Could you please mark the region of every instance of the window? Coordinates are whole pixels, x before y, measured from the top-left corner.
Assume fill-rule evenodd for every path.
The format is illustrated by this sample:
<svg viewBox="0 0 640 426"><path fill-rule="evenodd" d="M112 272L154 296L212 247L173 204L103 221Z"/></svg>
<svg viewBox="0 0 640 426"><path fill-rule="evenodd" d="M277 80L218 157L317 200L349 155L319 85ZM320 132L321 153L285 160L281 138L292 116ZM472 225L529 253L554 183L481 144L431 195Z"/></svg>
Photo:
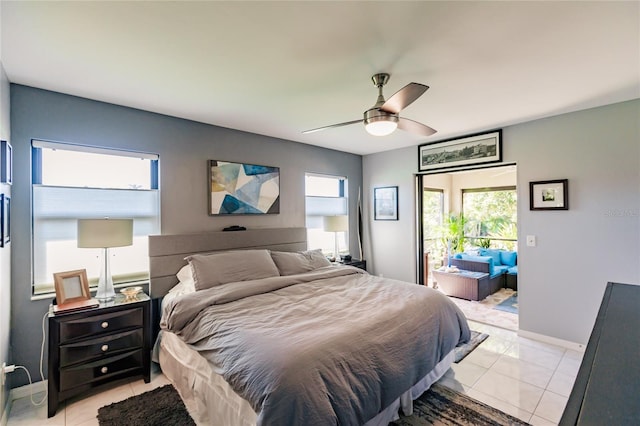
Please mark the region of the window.
<svg viewBox="0 0 640 426"><path fill-rule="evenodd" d="M440 189L424 188L423 193L423 223L424 251L432 254L431 258L435 260L441 256L442 248L442 230L444 214L444 191Z"/></svg>
<svg viewBox="0 0 640 426"><path fill-rule="evenodd" d="M492 248L515 249L517 238L517 195L515 187L498 187L494 188L470 189L462 190L463 212L466 223L465 230L465 236L470 239L470 243L474 245L490 244Z"/></svg>
<svg viewBox="0 0 640 426"><path fill-rule="evenodd" d="M335 240L337 236L340 251L348 251L348 232L324 232L324 216L348 215L348 200L346 192L347 184L347 178L341 177L313 174L307 173L305 177L305 195L306 221L308 244L308 249L322 249L323 253L327 254L335 252Z"/></svg>
<svg viewBox="0 0 640 426"><path fill-rule="evenodd" d="M86 269L90 284L96 286L100 271L99 257L101 249L77 248L77 218L134 218L134 237L132 246L111 249L111 269L115 285L148 279L148 250L147 235L160 233L160 209L158 185L158 155L34 140L32 144L33 252L33 295L53 292L53 273L78 269Z"/></svg>

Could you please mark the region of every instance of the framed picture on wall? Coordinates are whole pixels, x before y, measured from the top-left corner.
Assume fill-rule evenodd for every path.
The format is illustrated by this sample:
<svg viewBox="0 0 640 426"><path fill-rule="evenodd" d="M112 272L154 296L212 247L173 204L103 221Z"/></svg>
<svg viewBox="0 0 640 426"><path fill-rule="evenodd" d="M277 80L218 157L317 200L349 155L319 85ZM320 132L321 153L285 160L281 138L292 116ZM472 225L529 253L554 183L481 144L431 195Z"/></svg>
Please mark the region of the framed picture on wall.
<svg viewBox="0 0 640 426"><path fill-rule="evenodd" d="M261 214L279 214L279 167L257 165L214 160L209 160L208 175L209 215L238 215Z"/></svg>
<svg viewBox="0 0 640 426"><path fill-rule="evenodd" d="M8 141L0 141L0 182L10 184L12 184L12 148Z"/></svg>
<svg viewBox="0 0 640 426"><path fill-rule="evenodd" d="M502 161L502 130L497 130L492 132L474 135L425 144L419 146L419 171L421 172L449 168L457 168L461 169L471 166L498 162Z"/></svg>
<svg viewBox="0 0 640 426"><path fill-rule="evenodd" d="M559 180L554 180L530 182L530 210L568 210L568 179L563 179Z"/></svg>
<svg viewBox="0 0 640 426"><path fill-rule="evenodd" d="M0 194L0 247L5 247L10 241L10 198L5 194Z"/></svg>
<svg viewBox="0 0 640 426"><path fill-rule="evenodd" d="M398 220L398 186L391 186L387 187L382 187L374 188L374 220Z"/></svg>

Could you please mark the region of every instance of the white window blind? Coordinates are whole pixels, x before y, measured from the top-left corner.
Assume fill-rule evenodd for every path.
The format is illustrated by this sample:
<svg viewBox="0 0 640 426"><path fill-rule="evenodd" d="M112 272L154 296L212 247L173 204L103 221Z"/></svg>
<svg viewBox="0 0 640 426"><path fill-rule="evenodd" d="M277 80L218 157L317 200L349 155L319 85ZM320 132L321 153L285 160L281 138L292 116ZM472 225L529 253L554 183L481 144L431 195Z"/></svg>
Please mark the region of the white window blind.
<svg viewBox="0 0 640 426"><path fill-rule="evenodd" d="M308 245L308 249L322 249L323 253L333 253L335 246L335 238L340 238L340 247L344 248L348 248L348 232L337 233L331 232L325 232L323 228L324 216L344 215L348 215L348 198L346 195L347 180L343 177L312 174L306 174L305 196L305 208Z"/></svg>
<svg viewBox="0 0 640 426"><path fill-rule="evenodd" d="M326 197L306 196L305 200L306 214L306 224L307 228L323 228L323 216L343 215L347 215L347 197Z"/></svg>
<svg viewBox="0 0 640 426"><path fill-rule="evenodd" d="M148 235L160 233L160 195L158 189L140 189L140 187L153 188L154 184L149 163L158 159L146 158L140 163L140 157L127 152L122 158L126 161L132 161L134 156L138 158L135 163L127 163L130 170L110 168L107 172L94 173L105 163L117 162L119 151L88 149L88 156L81 157L84 167L92 168L90 163L96 163L91 177L77 171L73 164L76 153L67 158L61 153L36 153L42 164L34 163L34 182L32 186L33 206L32 212L33 228L33 294L53 293L53 273L85 268L91 285L96 285L100 270L100 249L77 248L77 220L85 218L130 218L134 220L134 231L133 245L111 249L111 267L114 284L148 280ZM136 184L129 185L131 189L108 188L109 184L121 188L119 181L131 171L131 177L142 170L146 183L135 179ZM60 160L60 154L66 162L66 167L76 171L62 176L56 169L52 174L52 163ZM74 186L48 185L46 181L63 182ZM47 146L38 146L34 143L33 147L42 150L53 149ZM61 150L65 144L56 144L55 151ZM68 151L82 151L77 145ZM87 182L98 182L94 188ZM57 176L47 179L47 174Z"/></svg>

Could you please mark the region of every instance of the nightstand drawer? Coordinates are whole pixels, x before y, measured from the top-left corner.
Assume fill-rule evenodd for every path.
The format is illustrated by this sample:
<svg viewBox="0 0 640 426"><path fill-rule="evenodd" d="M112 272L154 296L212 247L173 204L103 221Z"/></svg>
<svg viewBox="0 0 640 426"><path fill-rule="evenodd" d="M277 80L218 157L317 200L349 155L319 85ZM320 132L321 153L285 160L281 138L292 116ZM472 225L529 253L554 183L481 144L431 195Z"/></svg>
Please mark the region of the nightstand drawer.
<svg viewBox="0 0 640 426"><path fill-rule="evenodd" d="M143 346L143 330L140 328L120 333L77 342L64 344L60 348L60 366L63 367L98 357L107 357L124 350L141 347Z"/></svg>
<svg viewBox="0 0 640 426"><path fill-rule="evenodd" d="M68 390L74 387L111 377L121 373L129 372L137 369L142 371L142 364L143 350L140 349L101 360L75 366L67 367L60 370L60 392Z"/></svg>
<svg viewBox="0 0 640 426"><path fill-rule="evenodd" d="M64 343L70 341L90 337L98 336L119 331L132 327L142 327L144 321L143 308L137 308L100 315L92 316L66 321L60 323L60 343Z"/></svg>

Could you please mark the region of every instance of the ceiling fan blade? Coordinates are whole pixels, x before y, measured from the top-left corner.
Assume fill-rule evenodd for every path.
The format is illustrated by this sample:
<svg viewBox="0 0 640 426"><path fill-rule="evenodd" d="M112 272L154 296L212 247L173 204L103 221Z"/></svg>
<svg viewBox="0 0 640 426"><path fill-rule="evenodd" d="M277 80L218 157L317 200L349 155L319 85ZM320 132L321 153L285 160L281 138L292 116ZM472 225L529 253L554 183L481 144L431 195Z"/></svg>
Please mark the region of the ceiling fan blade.
<svg viewBox="0 0 640 426"><path fill-rule="evenodd" d="M399 117L398 122L398 128L408 132L422 136L430 136L437 132L436 130L428 126L410 119Z"/></svg>
<svg viewBox="0 0 640 426"><path fill-rule="evenodd" d="M358 119L360 120L355 120L347 122L340 123L322 127L308 130L302 132L303 134L307 134L332 128L340 127L344 126L363 122L363 119Z"/></svg>
<svg viewBox="0 0 640 426"><path fill-rule="evenodd" d="M412 82L407 85L395 93L387 100L383 104L380 109L386 112L397 114L398 113L412 103L428 90L430 86Z"/></svg>

